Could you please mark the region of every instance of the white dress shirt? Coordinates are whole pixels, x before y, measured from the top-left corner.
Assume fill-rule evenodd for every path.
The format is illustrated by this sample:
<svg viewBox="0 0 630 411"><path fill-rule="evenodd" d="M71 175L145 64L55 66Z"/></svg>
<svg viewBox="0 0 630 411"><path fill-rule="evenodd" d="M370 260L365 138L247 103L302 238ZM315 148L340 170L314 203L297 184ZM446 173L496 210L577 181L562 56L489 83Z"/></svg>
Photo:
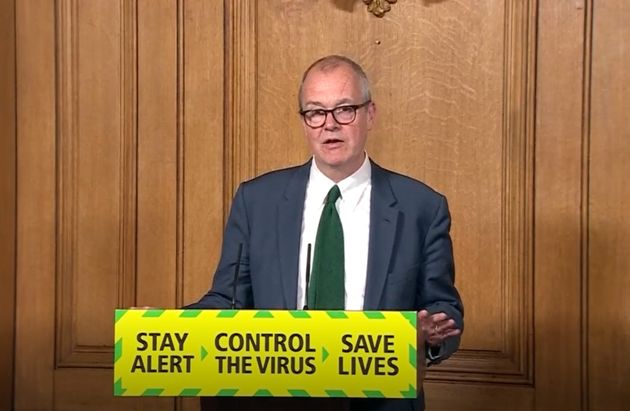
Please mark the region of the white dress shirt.
<svg viewBox="0 0 630 411"><path fill-rule="evenodd" d="M371 175L371 164L366 153L364 163L355 173L337 183L342 195L335 204L343 227L344 243L345 292L345 310L362 310L364 303L368 256L370 221ZM321 172L314 159L311 163L310 176L307 184L302 223L300 249L297 305L300 309L305 303L305 286L307 249L309 242L312 246L311 253L311 267L314 254L317 231L326 196L335 183Z"/></svg>

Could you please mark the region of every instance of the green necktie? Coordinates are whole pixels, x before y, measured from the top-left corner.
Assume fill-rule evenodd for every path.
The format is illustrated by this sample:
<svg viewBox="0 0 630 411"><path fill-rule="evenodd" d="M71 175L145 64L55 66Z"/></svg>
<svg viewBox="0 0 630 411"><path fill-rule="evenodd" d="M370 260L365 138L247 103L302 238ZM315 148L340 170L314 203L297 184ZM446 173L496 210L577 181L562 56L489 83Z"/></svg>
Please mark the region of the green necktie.
<svg viewBox="0 0 630 411"><path fill-rule="evenodd" d="M345 290L344 285L344 241L342 224L335 206L336 200L341 196L339 188L336 184L327 194L326 201L321 216L317 232L311 277L308 293L308 304L311 309L344 309Z"/></svg>

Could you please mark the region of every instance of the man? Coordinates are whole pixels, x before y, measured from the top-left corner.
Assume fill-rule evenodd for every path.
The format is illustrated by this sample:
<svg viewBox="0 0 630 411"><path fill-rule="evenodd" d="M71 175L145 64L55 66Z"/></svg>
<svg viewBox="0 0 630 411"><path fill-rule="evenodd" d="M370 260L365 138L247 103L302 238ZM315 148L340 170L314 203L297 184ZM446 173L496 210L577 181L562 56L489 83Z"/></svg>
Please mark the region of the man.
<svg viewBox="0 0 630 411"><path fill-rule="evenodd" d="M420 332L427 345L427 359L430 364L444 360L457 349L463 325L463 306L454 285L454 268L450 235L450 219L446 199L422 183L384 169L370 160L365 151L368 134L375 121L376 107L372 101L367 76L358 64L344 56L327 56L313 63L305 72L300 89L299 101L304 130L313 158L304 165L272 172L241 184L235 196L225 232L222 253L212 289L190 308L228 308L234 296L237 307L275 309L315 308L358 310L417 310ZM420 410L425 407L422 392L417 400L352 400L349 408L360 410ZM313 270L309 285L306 279L307 251L309 244L314 245ZM240 243L242 248L238 283L233 297L233 275Z"/></svg>

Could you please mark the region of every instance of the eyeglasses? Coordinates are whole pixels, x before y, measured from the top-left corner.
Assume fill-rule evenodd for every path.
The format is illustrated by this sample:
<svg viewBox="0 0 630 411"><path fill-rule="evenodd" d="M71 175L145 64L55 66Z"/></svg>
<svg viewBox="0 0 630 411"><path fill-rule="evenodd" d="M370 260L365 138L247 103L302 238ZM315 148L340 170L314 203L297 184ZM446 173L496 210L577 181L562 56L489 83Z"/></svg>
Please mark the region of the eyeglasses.
<svg viewBox="0 0 630 411"><path fill-rule="evenodd" d="M331 113L336 122L341 125L346 125L352 123L355 119L357 110L371 103L371 99L361 104L355 105L343 105L335 107L331 109L323 109L301 110L300 113L302 116L306 125L312 128L317 128L321 127L325 124L328 113Z"/></svg>

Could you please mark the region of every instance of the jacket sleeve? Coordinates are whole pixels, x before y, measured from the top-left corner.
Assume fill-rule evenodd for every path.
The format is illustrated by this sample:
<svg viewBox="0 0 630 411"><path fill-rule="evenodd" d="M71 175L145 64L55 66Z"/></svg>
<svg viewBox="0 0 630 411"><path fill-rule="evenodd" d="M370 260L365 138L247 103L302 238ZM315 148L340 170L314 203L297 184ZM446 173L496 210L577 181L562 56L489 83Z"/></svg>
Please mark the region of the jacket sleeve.
<svg viewBox="0 0 630 411"><path fill-rule="evenodd" d="M456 326L463 332L463 305L459 294L454 285L455 277L452 243L449 232L451 221L446 199L442 196L425 238L423 247L422 272L418 286L418 295L421 309L425 309L431 314L443 312L455 321ZM461 334L459 336L447 338L438 350L432 349L427 355L432 365L447 358L455 352L459 346Z"/></svg>
<svg viewBox="0 0 630 411"><path fill-rule="evenodd" d="M237 308L251 308L253 304L252 299L250 270L249 265L249 252L250 228L245 196L245 188L242 183L235 194L223 237L223 242L220 260L214 275L213 284L210 290L197 302L183 307L187 309L203 309L230 308L232 299L234 297ZM237 263L239 266L239 275L234 289L235 272ZM238 260L238 250L242 243L242 249L240 260Z"/></svg>

